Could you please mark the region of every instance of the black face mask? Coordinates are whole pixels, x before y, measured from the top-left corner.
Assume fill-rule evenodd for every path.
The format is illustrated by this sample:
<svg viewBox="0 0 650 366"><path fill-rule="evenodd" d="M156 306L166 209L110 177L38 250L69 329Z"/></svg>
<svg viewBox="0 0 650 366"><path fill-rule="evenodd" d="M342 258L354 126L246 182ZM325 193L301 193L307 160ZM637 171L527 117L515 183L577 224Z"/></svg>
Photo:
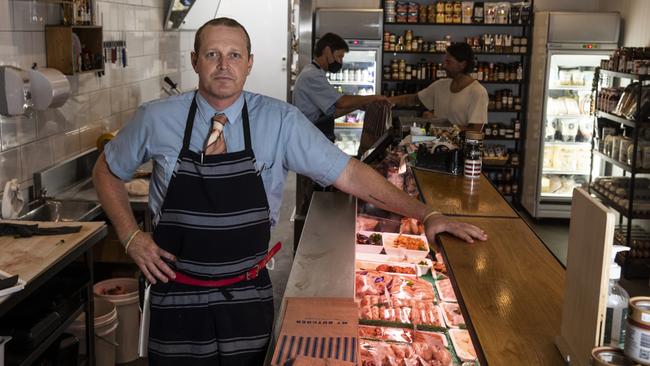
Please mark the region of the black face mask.
<svg viewBox="0 0 650 366"><path fill-rule="evenodd" d="M339 62L338 61L334 61L334 62L328 64L328 71L331 73L336 73L340 71L343 65Z"/></svg>

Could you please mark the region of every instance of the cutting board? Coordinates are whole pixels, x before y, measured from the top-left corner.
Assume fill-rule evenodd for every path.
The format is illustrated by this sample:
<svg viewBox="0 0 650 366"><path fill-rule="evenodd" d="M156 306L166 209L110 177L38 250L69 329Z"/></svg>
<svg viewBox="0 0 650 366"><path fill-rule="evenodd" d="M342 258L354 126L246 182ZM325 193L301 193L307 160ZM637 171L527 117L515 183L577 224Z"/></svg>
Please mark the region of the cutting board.
<svg viewBox="0 0 650 366"><path fill-rule="evenodd" d="M565 359L569 358L572 365L589 365L591 350L602 342L606 307L609 269L615 224L615 216L612 210L605 206L582 189L575 189L573 193L567 260L565 290L561 328L561 333L556 339L556 344Z"/></svg>
<svg viewBox="0 0 650 366"><path fill-rule="evenodd" d="M1 220L0 222L13 222L21 224L38 224L42 227L73 226L82 226L80 232L69 234L45 236L36 236L28 238L14 238L10 236L0 236L0 270L13 275L18 274L20 279L28 283L44 272L73 250L85 240L107 225L103 222L49 222L9 221Z"/></svg>

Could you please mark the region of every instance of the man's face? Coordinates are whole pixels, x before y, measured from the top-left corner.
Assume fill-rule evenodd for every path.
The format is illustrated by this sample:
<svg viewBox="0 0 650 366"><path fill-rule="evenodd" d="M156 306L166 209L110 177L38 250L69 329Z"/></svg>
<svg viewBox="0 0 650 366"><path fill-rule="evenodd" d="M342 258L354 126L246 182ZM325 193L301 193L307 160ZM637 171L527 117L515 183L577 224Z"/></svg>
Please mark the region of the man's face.
<svg viewBox="0 0 650 366"><path fill-rule="evenodd" d="M466 62L460 62L448 53L446 53L443 62L443 68L447 73L449 77L453 77L459 74L463 73L463 71L466 66Z"/></svg>
<svg viewBox="0 0 650 366"><path fill-rule="evenodd" d="M248 55L246 36L243 30L239 28L223 26L207 26L201 33L200 49L198 53L192 52L192 65L199 78L199 89L210 97L218 99L237 98L243 89L246 79L252 68L253 62L253 57Z"/></svg>
<svg viewBox="0 0 650 366"><path fill-rule="evenodd" d="M336 61L342 64L343 63L343 59L345 55L345 51L344 49L340 49L332 52L330 48L331 47L327 47L325 48L326 52L327 63L330 64Z"/></svg>

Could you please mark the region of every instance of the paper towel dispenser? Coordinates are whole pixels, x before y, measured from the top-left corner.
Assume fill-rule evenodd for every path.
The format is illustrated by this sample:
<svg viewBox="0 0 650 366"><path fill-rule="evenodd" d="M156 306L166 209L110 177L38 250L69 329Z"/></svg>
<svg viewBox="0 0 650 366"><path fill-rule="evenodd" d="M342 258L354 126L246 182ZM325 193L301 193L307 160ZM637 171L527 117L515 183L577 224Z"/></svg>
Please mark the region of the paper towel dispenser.
<svg viewBox="0 0 650 366"><path fill-rule="evenodd" d="M28 75L24 70L11 66L0 66L0 114L5 115L19 115L24 113L27 107L26 101L29 90L26 87L28 80Z"/></svg>
<svg viewBox="0 0 650 366"><path fill-rule="evenodd" d="M18 68L10 66L0 66L0 114L7 115L19 115L24 114L28 107L32 107L37 110L45 110L49 108L57 108L63 105L69 97L70 91L70 85L68 79L60 71L51 68L33 69L28 72Z"/></svg>

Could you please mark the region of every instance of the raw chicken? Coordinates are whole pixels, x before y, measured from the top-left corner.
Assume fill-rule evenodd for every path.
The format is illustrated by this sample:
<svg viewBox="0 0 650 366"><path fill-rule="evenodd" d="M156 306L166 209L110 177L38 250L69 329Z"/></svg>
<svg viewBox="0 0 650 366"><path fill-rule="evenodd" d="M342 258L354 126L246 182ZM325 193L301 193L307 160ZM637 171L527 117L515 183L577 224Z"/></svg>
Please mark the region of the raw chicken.
<svg viewBox="0 0 650 366"><path fill-rule="evenodd" d="M449 279L442 280L436 281L436 286L438 290L441 300L448 302L457 302L457 299Z"/></svg>
<svg viewBox="0 0 650 366"><path fill-rule="evenodd" d="M465 321L463 317L458 304L456 303L450 303L442 302L441 306L444 313L446 323L447 323L448 327L459 327L459 325L464 325Z"/></svg>

